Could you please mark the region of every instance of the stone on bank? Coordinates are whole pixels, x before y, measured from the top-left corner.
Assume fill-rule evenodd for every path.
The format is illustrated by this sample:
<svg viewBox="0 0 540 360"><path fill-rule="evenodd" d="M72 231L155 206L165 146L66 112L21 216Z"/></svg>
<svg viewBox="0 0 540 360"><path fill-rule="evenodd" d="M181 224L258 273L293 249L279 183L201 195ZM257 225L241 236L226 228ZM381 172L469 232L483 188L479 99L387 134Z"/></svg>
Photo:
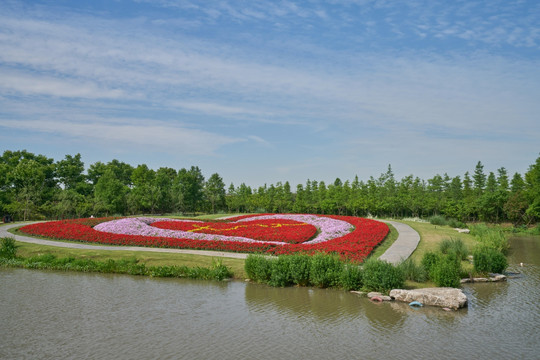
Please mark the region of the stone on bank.
<svg viewBox="0 0 540 360"><path fill-rule="evenodd" d="M461 289L451 288L426 288L422 289L407 290L399 289L391 290L389 295L396 300L409 303L415 301L417 301L425 305L435 306L452 309L456 310L467 306L467 298Z"/></svg>

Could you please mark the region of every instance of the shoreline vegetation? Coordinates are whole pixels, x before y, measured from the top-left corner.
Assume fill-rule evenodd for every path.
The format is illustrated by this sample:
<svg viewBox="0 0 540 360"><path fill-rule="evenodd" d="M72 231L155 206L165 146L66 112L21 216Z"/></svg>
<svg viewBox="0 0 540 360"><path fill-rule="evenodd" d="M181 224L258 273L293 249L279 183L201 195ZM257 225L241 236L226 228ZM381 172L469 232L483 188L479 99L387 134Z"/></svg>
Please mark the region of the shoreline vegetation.
<svg viewBox="0 0 540 360"><path fill-rule="evenodd" d="M253 254L246 259L217 258L187 254L178 254L120 251L70 249L12 241L8 238L2 239L2 250L0 254L0 266L69 271L79 271L138 275L221 280L227 279L246 280L277 286L289 286L294 285L341 288L347 290L371 290L385 292L397 287L412 289L436 286L448 286L459 287L459 279L473 275L486 274L495 268L503 272L507 265L505 254L508 248L505 233L497 227L489 227L483 224L471 226L471 234L459 233L448 225L435 225L426 221L402 220L420 233L421 239L419 246L409 259L396 266L377 260L397 237L397 231L390 225L390 231L385 239L361 266L340 261L335 256L319 254L311 257L300 255L288 255L271 258ZM473 255L482 260L482 264L475 263L470 256L475 250L483 249ZM479 253L492 255L482 257ZM492 263L499 264L493 268Z"/></svg>

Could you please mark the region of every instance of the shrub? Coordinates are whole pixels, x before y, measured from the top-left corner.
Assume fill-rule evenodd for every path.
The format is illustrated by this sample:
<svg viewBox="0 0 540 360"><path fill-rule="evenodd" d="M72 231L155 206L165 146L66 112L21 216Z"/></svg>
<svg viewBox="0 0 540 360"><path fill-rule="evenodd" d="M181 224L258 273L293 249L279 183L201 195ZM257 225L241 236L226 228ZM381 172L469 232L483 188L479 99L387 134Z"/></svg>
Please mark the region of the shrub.
<svg viewBox="0 0 540 360"><path fill-rule="evenodd" d="M210 270L210 278L216 280L220 281L225 279L232 278L234 274L233 273L225 264L224 266L221 259L216 260L214 259L213 258L212 263Z"/></svg>
<svg viewBox="0 0 540 360"><path fill-rule="evenodd" d="M363 264L363 279L364 287L368 290L383 292L386 292L395 288L403 287L405 279L403 272L399 267L396 267L387 262L372 258L370 258Z"/></svg>
<svg viewBox="0 0 540 360"><path fill-rule="evenodd" d="M361 288L363 284L363 274L361 269L359 266L352 264L346 264L343 268L340 278L341 286L344 290L350 291L351 290L357 290Z"/></svg>
<svg viewBox="0 0 540 360"><path fill-rule="evenodd" d="M277 286L284 287L292 284L293 283L291 275L290 266L290 256L281 256L271 262L271 273L270 278L268 282L270 286Z"/></svg>
<svg viewBox="0 0 540 360"><path fill-rule="evenodd" d="M445 239L440 243L439 247L440 251L444 254L454 254L460 260L465 260L469 254L468 250L466 246L461 239L456 239L450 238L452 239Z"/></svg>
<svg viewBox="0 0 540 360"><path fill-rule="evenodd" d="M251 254L246 258L245 265L245 269L246 273L250 279L257 282L261 282L265 283L270 279L272 268L272 262L273 260L268 257L260 255L255 255Z"/></svg>
<svg viewBox="0 0 540 360"><path fill-rule="evenodd" d="M10 237L6 237L1 239L2 241L0 249L0 257L8 259L12 259L16 257L17 249L18 246L15 243L15 239Z"/></svg>
<svg viewBox="0 0 540 360"><path fill-rule="evenodd" d="M294 284L301 286L308 286L310 279L311 256L302 254L300 255L289 255L290 259L289 269L291 275L291 279Z"/></svg>
<svg viewBox="0 0 540 360"><path fill-rule="evenodd" d="M428 277L425 267L421 265L418 265L410 258L398 264L398 266L404 274L405 279L417 282L422 282L426 281Z"/></svg>
<svg viewBox="0 0 540 360"><path fill-rule="evenodd" d="M444 287L460 287L460 275L461 271L460 264L456 257L451 255L441 257L439 261L434 264L431 270L431 277L437 286Z"/></svg>
<svg viewBox="0 0 540 360"><path fill-rule="evenodd" d="M467 228L466 224L462 222L455 219L449 219L447 223L450 227L455 228Z"/></svg>
<svg viewBox="0 0 540 360"><path fill-rule="evenodd" d="M475 251L473 255L473 260L474 268L477 272L486 273L490 272L497 273L501 273L505 271L508 265L506 257L504 254L497 250L492 248L483 246L479 246Z"/></svg>
<svg viewBox="0 0 540 360"><path fill-rule="evenodd" d="M421 264L424 268L429 278L431 278L431 272L435 264L437 264L440 260L442 256L442 255L437 253L431 252L426 252L423 257L421 263Z"/></svg>
<svg viewBox="0 0 540 360"><path fill-rule="evenodd" d="M310 275L310 282L315 286L323 288L327 287L338 286L341 274L343 268L343 264L337 256L320 253L313 256L311 260Z"/></svg>
<svg viewBox="0 0 540 360"><path fill-rule="evenodd" d="M434 215L429 218L429 222L434 225L438 225L442 226L447 225L447 221L443 216L439 215Z"/></svg>

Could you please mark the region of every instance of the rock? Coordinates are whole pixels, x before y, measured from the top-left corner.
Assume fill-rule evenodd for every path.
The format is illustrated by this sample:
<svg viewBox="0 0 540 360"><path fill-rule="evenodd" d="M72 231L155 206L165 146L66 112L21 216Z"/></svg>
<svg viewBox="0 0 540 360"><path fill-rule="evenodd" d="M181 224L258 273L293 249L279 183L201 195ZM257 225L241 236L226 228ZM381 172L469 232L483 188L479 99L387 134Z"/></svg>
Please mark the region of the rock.
<svg viewBox="0 0 540 360"><path fill-rule="evenodd" d="M365 292L352 290L352 291L349 292L359 295L364 296L367 294Z"/></svg>
<svg viewBox="0 0 540 360"><path fill-rule="evenodd" d="M369 292L367 295L367 296L371 301L371 299L376 297L379 298L383 301L392 301L392 297L390 296L385 295L379 292Z"/></svg>
<svg viewBox="0 0 540 360"><path fill-rule="evenodd" d="M467 297L460 289L452 288L427 288L423 289L408 290L398 289L390 290L390 296L396 300L409 303L415 301L417 301L425 305L436 306L444 308L457 309L467 306Z"/></svg>
<svg viewBox="0 0 540 360"><path fill-rule="evenodd" d="M470 233L470 229L466 229L457 228L453 229L457 231L460 233L464 233L468 234Z"/></svg>
<svg viewBox="0 0 540 360"><path fill-rule="evenodd" d="M494 274L490 273L489 275L490 277L490 281L496 282L499 281L506 281L508 277L502 274Z"/></svg>
<svg viewBox="0 0 540 360"><path fill-rule="evenodd" d="M506 281L508 277L502 274L488 274L491 276L488 278L465 278L460 280L461 283L467 283L486 282L495 282Z"/></svg>

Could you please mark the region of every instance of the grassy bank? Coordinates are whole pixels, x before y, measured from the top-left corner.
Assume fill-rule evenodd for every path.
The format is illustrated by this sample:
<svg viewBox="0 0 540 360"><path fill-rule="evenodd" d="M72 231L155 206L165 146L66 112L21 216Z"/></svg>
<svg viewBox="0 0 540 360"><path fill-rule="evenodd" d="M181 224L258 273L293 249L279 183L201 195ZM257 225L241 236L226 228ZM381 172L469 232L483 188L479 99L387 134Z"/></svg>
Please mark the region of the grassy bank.
<svg viewBox="0 0 540 360"><path fill-rule="evenodd" d="M134 258L139 264L143 264L148 267L169 266L202 267L211 267L216 260L215 258L208 256L187 254L144 252L99 250L73 249L42 245L20 242L16 242L18 249L17 253L20 257L29 258L47 254L52 255L58 258L69 258L86 259L101 262L105 262L110 260L117 261L132 261ZM243 279L246 277L244 269L244 259L220 258L221 263L231 270L235 279Z"/></svg>

